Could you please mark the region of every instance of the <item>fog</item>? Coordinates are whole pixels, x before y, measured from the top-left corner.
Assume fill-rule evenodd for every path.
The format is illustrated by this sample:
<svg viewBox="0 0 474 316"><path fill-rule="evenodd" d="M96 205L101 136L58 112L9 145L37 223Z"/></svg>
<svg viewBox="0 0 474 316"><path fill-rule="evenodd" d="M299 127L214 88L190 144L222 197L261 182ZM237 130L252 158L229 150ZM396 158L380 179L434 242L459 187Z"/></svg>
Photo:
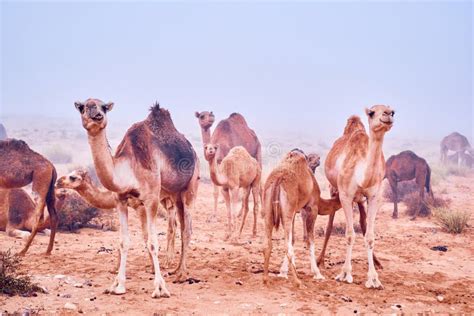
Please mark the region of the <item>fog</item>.
<svg viewBox="0 0 474 316"><path fill-rule="evenodd" d="M125 131L126 126L145 117L149 108L156 100L169 109L178 128L186 134L199 134L199 129L194 115L194 111L213 110L218 120L234 112L242 112L257 133L278 137L282 135L303 135L319 139L331 139L341 132L348 116L352 114L364 115L364 108L376 104L387 104L396 109L396 124L389 137L436 140L453 131L461 132L473 140L472 66L472 2L466 1L453 3L416 2L300 3L202 3L198 4L145 2L140 4L125 3L63 3L1 2L1 99L0 116L3 121L14 122L13 118L49 121L68 121L72 128L80 128L79 116L74 107L74 101L92 97L115 102L115 108L110 114L110 122Z"/></svg>

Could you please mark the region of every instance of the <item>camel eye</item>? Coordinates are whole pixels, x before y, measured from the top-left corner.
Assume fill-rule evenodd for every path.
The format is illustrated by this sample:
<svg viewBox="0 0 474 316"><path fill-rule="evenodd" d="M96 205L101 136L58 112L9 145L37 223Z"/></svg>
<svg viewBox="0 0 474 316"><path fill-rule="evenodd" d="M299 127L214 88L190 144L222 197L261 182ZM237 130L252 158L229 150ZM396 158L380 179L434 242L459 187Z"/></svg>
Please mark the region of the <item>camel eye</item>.
<svg viewBox="0 0 474 316"><path fill-rule="evenodd" d="M77 177L75 176L70 176L70 180L72 181L76 181L77 179Z"/></svg>
<svg viewBox="0 0 474 316"><path fill-rule="evenodd" d="M395 111L392 111L391 116L394 117L395 113Z"/></svg>
<svg viewBox="0 0 474 316"><path fill-rule="evenodd" d="M200 115L200 118L201 120L205 118L205 116L204 115Z"/></svg>

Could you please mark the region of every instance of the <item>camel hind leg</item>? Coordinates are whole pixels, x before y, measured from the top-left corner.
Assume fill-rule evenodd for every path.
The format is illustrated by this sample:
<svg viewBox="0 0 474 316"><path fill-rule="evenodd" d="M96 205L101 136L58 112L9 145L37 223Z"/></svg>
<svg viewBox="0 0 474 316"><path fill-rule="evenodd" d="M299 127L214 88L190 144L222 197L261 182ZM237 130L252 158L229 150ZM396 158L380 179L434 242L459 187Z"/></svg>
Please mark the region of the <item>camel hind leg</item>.
<svg viewBox="0 0 474 316"><path fill-rule="evenodd" d="M249 187L247 188L243 188L243 194L241 211L239 211L243 214L239 232L239 239L241 236L242 232L249 210L249 199L251 188Z"/></svg>
<svg viewBox="0 0 474 316"><path fill-rule="evenodd" d="M328 243L329 240L332 233L333 226L335 215L335 213L333 213L329 215L329 217L325 233L325 237L323 247L319 256L317 260L317 265L318 267L322 265L324 265L324 259L326 250Z"/></svg>
<svg viewBox="0 0 474 316"><path fill-rule="evenodd" d="M311 215L316 214L313 216L309 216L307 220L308 221L306 224L308 233L309 249L309 256L310 260L311 270L314 275L313 279L317 280L321 280L325 279L323 275L321 273L316 262L315 255L315 245L314 226L317 216L317 212L311 212Z"/></svg>
<svg viewBox="0 0 474 316"><path fill-rule="evenodd" d="M265 232L266 242L266 246L264 249L264 256L263 281L266 285L268 282L269 263L271 255L272 249L272 236L274 224L273 218L273 214L271 196L271 187L265 192L263 202L264 206Z"/></svg>
<svg viewBox="0 0 474 316"><path fill-rule="evenodd" d="M261 205L261 185L259 180L258 183L252 185L252 192L254 203L253 213L254 217L253 226L253 237L254 239L257 235L257 220L258 214L260 210Z"/></svg>

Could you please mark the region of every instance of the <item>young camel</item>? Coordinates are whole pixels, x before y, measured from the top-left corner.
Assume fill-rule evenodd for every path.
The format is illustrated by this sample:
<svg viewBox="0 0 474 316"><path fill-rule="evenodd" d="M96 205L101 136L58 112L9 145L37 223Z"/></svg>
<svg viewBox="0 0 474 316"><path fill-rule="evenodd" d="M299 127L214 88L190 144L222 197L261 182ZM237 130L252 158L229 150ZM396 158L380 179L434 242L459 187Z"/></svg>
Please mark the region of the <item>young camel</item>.
<svg viewBox="0 0 474 316"><path fill-rule="evenodd" d="M359 118L354 116L349 119L344 136L336 141L329 153L326 160L326 175L331 185L338 191L340 200L345 213L346 223L346 235L347 241L346 258L341 272L335 279L339 281L353 282L351 261L352 255L352 250L355 240L355 233L353 225L353 201L362 205L366 197L368 204L368 215L367 230L365 236L365 242L368 254L368 280L365 284L367 288L383 288L375 268L373 255L374 249L374 234L376 213L380 206L381 194L381 184L385 174L385 161L382 148L385 133L391 129L394 121L393 117L395 113L390 107L382 105L376 105L366 111L369 123L370 137L366 132L364 127Z"/></svg>
<svg viewBox="0 0 474 316"><path fill-rule="evenodd" d="M263 215L265 219L266 241L266 247L264 251L264 283L268 283L268 276L269 262L272 250L272 236L273 228L279 229L280 222L282 223L284 231L287 248L280 271L280 277L287 278L289 261L294 280L297 286L302 286L301 281L297 278L295 263L295 257L293 248L294 228L294 220L297 212L304 208L309 208L311 216L307 216L306 223L308 233L311 270L314 275L314 279L320 280L324 278L321 274L316 263L315 255L314 236L314 224L318 214L331 214L337 211L341 206L337 199L327 200L321 198L319 186L314 176L312 171L309 167L307 157L303 152L294 150L287 154L283 160L272 172L268 177L264 187L263 211Z"/></svg>
<svg viewBox="0 0 474 316"><path fill-rule="evenodd" d="M54 185L56 181L56 171L52 163L42 156L30 149L28 145L23 141L14 139L8 139L4 141L0 141L0 189L9 189L20 188L32 183L33 200L36 206L34 211L32 231L26 242L24 247L19 254L25 255L40 227L41 222L43 218L43 211L46 204L48 210L51 230L49 242L46 253L46 255L50 255L53 248L58 221L55 205L55 194Z"/></svg>
<svg viewBox="0 0 474 316"><path fill-rule="evenodd" d="M94 184L87 170L79 169L73 171L67 175L61 177L57 180L56 187L64 189L70 189L75 191L94 207L106 210L114 210L118 207L120 200L127 199L127 206L134 208L137 212L140 220L143 237L145 244L145 248L148 238L148 234L146 222L146 212L144 206L139 199L131 195L123 197L114 192L102 190ZM165 266L171 264L174 258L174 251L176 228L176 213L170 200L166 199L161 201L159 207L162 207L168 211L167 253ZM153 268L153 261L151 257L150 258ZM119 254L119 263L120 261L120 252Z"/></svg>
<svg viewBox="0 0 474 316"><path fill-rule="evenodd" d="M254 197L258 197L260 194L261 169L258 161L251 156L243 146L233 147L219 165L216 163L216 153L218 150L218 146L214 144L209 144L205 146L205 157L209 164L212 182L215 186L222 187L222 191L225 199L227 209L228 221L228 230L225 239L237 240L234 232L236 227L237 207L239 199L239 190L243 189L244 193L242 203L241 213L243 213L242 221L239 232L240 238L242 231L249 209L249 199L250 191L253 192ZM257 231L257 216L260 205L260 198L254 199L254 214L253 237L256 237Z"/></svg>
<svg viewBox="0 0 474 316"><path fill-rule="evenodd" d="M7 235L11 237L25 239L29 237L35 223L35 213L34 213L36 205L27 193L22 189L14 189L8 190L0 189L0 230L6 231ZM48 229L50 226L48 214L45 214L43 219L38 226L38 232L42 232L46 235L50 235L50 230Z"/></svg>
<svg viewBox="0 0 474 316"><path fill-rule="evenodd" d="M419 189L420 197L420 203L423 203L424 199L424 193L425 189L432 199L433 198L433 194L430 181L431 177L431 170L426 160L418 156L413 151L404 151L396 155L394 155L389 158L386 163L386 169L385 176L389 181L394 197L394 210L392 216L394 218L398 218L398 190L397 186L398 182L411 180L415 179ZM419 207L412 218L414 220L417 216L419 211Z"/></svg>
<svg viewBox="0 0 474 316"><path fill-rule="evenodd" d="M244 117L238 113L233 113L226 119L219 122L211 136L211 128L215 120L213 112L204 111L202 112L196 112L195 115L198 119L201 130L203 145L204 147L209 144L216 144L218 148L216 155L217 164L220 164L227 155L231 149L237 146L243 146L253 158L257 160L261 169L262 167L262 158L261 145L256 134L248 125ZM219 191L219 186L214 185L214 205L213 214L209 216L208 221L217 218L217 214ZM254 203L262 197L253 195Z"/></svg>
<svg viewBox="0 0 474 316"><path fill-rule="evenodd" d="M157 103L150 108L150 113L146 119L133 125L127 132L117 149L115 155L111 154L106 135L107 117L106 113L112 110L114 103L106 103L97 99L89 99L84 102L76 102L75 106L81 115L82 125L86 129L98 177L104 187L109 190L121 194L125 194L133 190L138 192L140 200L145 208L148 235L147 249L153 260L155 276L152 298L169 297L170 295L160 271L160 266L158 258L158 244L155 221L158 205L164 197L168 197L176 207L181 229L181 256L177 269L172 273L177 273L177 280L187 279L186 255L190 239L192 233L190 211L193 206L197 191L199 172L199 161L191 144L182 134L177 131L167 110L161 108ZM121 256L119 272L108 292L112 294L125 294L126 264L130 240L128 230L128 210L126 201L120 201L118 207L120 222L120 250Z"/></svg>

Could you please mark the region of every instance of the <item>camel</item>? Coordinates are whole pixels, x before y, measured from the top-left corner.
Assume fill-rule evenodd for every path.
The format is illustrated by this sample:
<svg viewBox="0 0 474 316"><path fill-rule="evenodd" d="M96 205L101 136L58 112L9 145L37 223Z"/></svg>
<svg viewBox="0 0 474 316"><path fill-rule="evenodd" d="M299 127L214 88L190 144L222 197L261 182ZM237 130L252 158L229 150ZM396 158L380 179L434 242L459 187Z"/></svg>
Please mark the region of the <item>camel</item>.
<svg viewBox="0 0 474 316"><path fill-rule="evenodd" d="M56 187L62 189L67 189L74 190L90 204L94 207L106 210L115 210L123 197L120 197L116 192L102 190L94 184L87 170L81 169L77 169L66 175L61 177L57 180ZM176 214L170 200L166 199L161 201L160 205L168 211L167 255L165 266L171 264L174 258L174 244L176 229ZM137 212L140 220L143 237L145 244L145 248L148 238L148 234L146 222L146 212L144 206L139 199L131 195L126 197L128 206L134 208ZM153 268L153 261L151 257L150 258ZM120 263L120 252L118 261Z"/></svg>
<svg viewBox="0 0 474 316"><path fill-rule="evenodd" d="M56 179L56 170L52 163L41 155L30 149L28 145L23 141L14 139L8 139L0 142L0 189L11 189L20 188L32 183L33 200L36 206L34 211L33 220L33 224L30 236L27 239L24 248L20 251L19 255L25 255L40 227L45 204L48 208L51 230L49 242L45 255L50 255L53 248L58 221L55 205L55 195L54 186Z"/></svg>
<svg viewBox="0 0 474 316"><path fill-rule="evenodd" d="M217 158L217 164L220 164L227 155L231 149L237 146L243 146L253 158L257 160L261 169L262 167L262 158L261 145L256 134L248 125L244 117L238 113L233 113L226 119L219 122L211 136L211 128L215 120L213 112L204 111L202 112L195 112L195 115L198 119L201 130L203 145L204 147L209 144L213 144L218 145ZM214 184L214 207L213 212L209 217L208 221L217 218L217 212L219 192L219 187ZM254 202L261 198L253 195Z"/></svg>
<svg viewBox="0 0 474 316"><path fill-rule="evenodd" d="M432 198L433 196L430 182L431 176L431 170L425 159L421 158L411 151L404 151L396 155L392 156L387 160L385 176L389 181L394 197L394 209L392 217L394 218L398 218L398 196L397 183L401 181L406 181L416 179L416 182L419 188L421 203L424 199L424 193L425 189ZM415 214L412 219L416 219L419 209Z"/></svg>
<svg viewBox="0 0 474 316"><path fill-rule="evenodd" d="M260 196L261 168L257 160L250 155L245 148L241 146L233 147L218 166L217 159L218 145L212 144L205 145L205 157L209 164L212 183L218 187L222 187L227 209L228 221L228 230L225 239L236 240L234 233L236 222L237 210L237 206L239 199L239 190L243 189L243 196L241 212L243 215L239 233L240 238L249 209L249 199L250 191L252 191L254 198ZM254 204L254 214L253 237L256 237L257 231L257 215L260 207L259 198L256 198Z"/></svg>
<svg viewBox="0 0 474 316"><path fill-rule="evenodd" d="M447 158L447 162L451 164L458 164L458 160L463 162L463 166L470 168L474 167L474 149L470 149L468 152L470 153L457 153L452 155L448 155Z"/></svg>
<svg viewBox="0 0 474 316"><path fill-rule="evenodd" d="M306 224L308 233L311 270L316 280L324 279L317 266L314 251L314 224L318 214L330 215L336 212L341 206L339 199L325 200L320 197L320 188L309 166L306 155L301 150L293 150L285 156L281 163L270 173L264 186L263 215L265 219L266 245L264 252L264 272L263 276L264 284L268 283L268 277L269 263L272 250L272 238L273 228L278 229L281 222L284 231L287 248L280 271L279 277L287 278L289 262L295 284L301 288L302 284L296 275L295 258L293 247L294 229L294 220L297 212L305 208L309 208L310 216L307 216Z"/></svg>
<svg viewBox="0 0 474 316"><path fill-rule="evenodd" d="M383 288L374 265L374 233L376 213L380 206L381 194L381 184L385 174L385 161L382 149L384 136L393 126L395 112L390 107L383 105L377 105L365 110L369 124L369 136L366 131L359 117L353 116L349 118L342 137L337 140L328 154L325 164L326 175L331 185L337 190L346 217L346 233L347 245L345 262L340 273L335 280L353 283L351 259L353 246L355 241L355 233L353 225L353 203L356 202L359 206L361 218L361 227L364 233L365 243L368 254L368 280L365 285L368 288ZM367 198L368 208L368 217L367 226L365 229L365 211L363 203Z"/></svg>
<svg viewBox="0 0 474 316"><path fill-rule="evenodd" d="M0 141L4 140L8 138L7 135L7 133L5 128L0 122Z"/></svg>
<svg viewBox="0 0 474 316"><path fill-rule="evenodd" d="M465 154L471 155L472 149L468 140L465 136L457 132L453 132L447 136L442 139L440 147L441 155L441 162L446 164L448 161L447 156L448 158L448 152L451 151L456 152L458 160L457 164L459 168L464 162L463 158Z"/></svg>
<svg viewBox="0 0 474 316"><path fill-rule="evenodd" d="M20 188L10 189L11 190L0 189L0 230L6 231L7 235L11 237L25 239L29 237L35 223L35 215L34 211L36 206L27 192ZM49 224L49 217L46 213L43 220L38 226L38 232L42 232L46 235L50 235Z"/></svg>
<svg viewBox="0 0 474 316"><path fill-rule="evenodd" d="M181 236L181 256L177 269L172 272L177 274L178 280L187 279L186 257L190 238L192 233L190 211L194 204L197 192L199 175L199 161L191 144L175 127L169 112L156 103L150 108L150 113L146 119L131 126L113 156L110 150L106 136L107 114L114 107L112 102L106 103L97 99L88 99L84 102L76 102L75 106L81 115L82 125L86 129L95 167L100 181L106 189L121 194L136 191L145 208L147 229L148 233L147 249L153 260L153 266L155 274L152 298L169 297L170 293L161 274L158 256L158 245L155 221L154 220L158 205L164 197L169 198L176 207L180 224ZM128 230L128 212L126 200L120 200L118 207L120 222L120 251L121 255L119 273L107 293L119 295L125 293L126 264L130 240Z"/></svg>
<svg viewBox="0 0 474 316"><path fill-rule="evenodd" d="M316 170L316 169L320 164L320 157L318 154L314 153L310 153L307 155L308 165L313 173L314 174ZM304 242L308 243L309 242L308 237L306 226L307 217L310 215L310 209L306 208L307 209L302 209L301 212L300 212L303 224L303 238ZM304 154L304 152L297 148L292 150L293 151L298 151ZM294 242L295 238L293 238Z"/></svg>

